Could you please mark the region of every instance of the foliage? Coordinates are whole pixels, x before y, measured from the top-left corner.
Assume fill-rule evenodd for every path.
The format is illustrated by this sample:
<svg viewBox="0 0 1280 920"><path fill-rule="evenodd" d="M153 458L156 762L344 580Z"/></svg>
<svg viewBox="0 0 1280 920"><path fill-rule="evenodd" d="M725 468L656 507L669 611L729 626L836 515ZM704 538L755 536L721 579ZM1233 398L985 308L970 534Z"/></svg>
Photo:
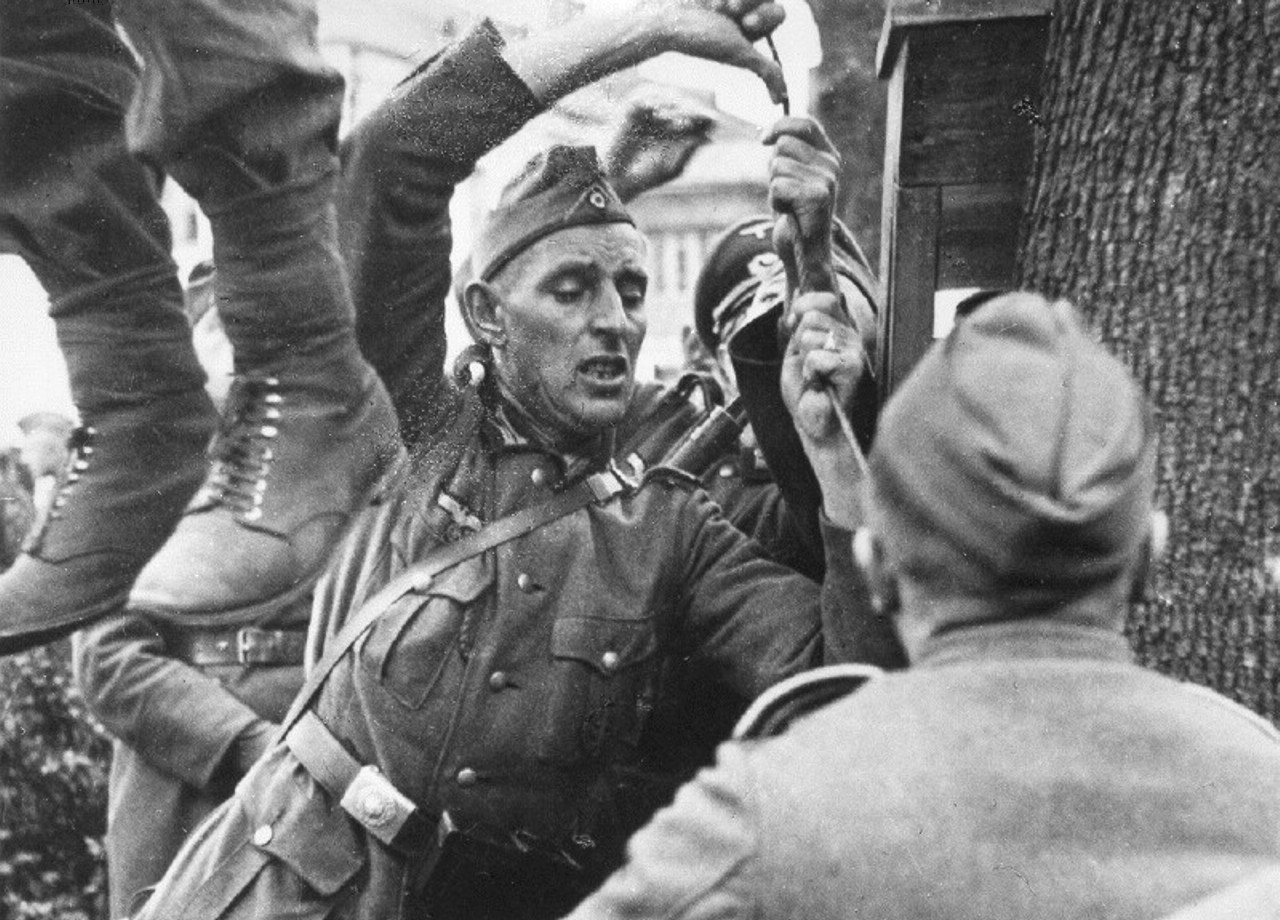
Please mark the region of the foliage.
<svg viewBox="0 0 1280 920"><path fill-rule="evenodd" d="M0 920L35 920L41 918L76 920L106 916L106 878L102 839L105 831L107 770L110 750L107 734L89 715L70 677L69 644L65 642L0 661Z"/></svg>

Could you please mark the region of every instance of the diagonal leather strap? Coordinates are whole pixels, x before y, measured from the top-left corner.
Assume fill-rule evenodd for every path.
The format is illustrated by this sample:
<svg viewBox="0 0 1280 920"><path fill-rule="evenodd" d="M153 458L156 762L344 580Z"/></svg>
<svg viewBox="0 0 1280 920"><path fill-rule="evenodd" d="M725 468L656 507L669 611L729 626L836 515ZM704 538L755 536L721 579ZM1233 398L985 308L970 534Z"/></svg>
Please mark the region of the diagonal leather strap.
<svg viewBox="0 0 1280 920"><path fill-rule="evenodd" d="M315 781L329 793L342 809L382 842L403 852L419 849L427 843L432 829L415 803L396 788L376 766L360 764L314 713L307 711L287 733L285 743Z"/></svg>
<svg viewBox="0 0 1280 920"><path fill-rule="evenodd" d="M338 662L387 609L406 594L425 591L437 574L500 545L527 534L593 503L603 504L634 486L612 467L605 471L593 474L545 502L504 517L452 543L438 545L419 561L408 567L368 599L338 633L308 677L281 726L277 740L282 741L292 727L306 711Z"/></svg>

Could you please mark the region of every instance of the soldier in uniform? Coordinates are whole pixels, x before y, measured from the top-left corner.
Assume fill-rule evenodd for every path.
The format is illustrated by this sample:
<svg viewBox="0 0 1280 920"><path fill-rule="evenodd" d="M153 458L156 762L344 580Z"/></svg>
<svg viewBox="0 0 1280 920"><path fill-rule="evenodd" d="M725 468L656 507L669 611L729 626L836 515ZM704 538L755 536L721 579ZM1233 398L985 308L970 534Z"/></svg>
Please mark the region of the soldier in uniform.
<svg viewBox="0 0 1280 920"><path fill-rule="evenodd" d="M31 477L20 458L19 450L13 448L0 450L0 570L8 568L19 554L24 539L35 518Z"/></svg>
<svg viewBox="0 0 1280 920"><path fill-rule="evenodd" d="M75 678L89 709L114 738L109 783L106 845L110 917L128 917L135 896L158 881L190 832L225 799L269 745L279 723L302 684L306 632L310 611L310 597L257 624L216 628L179 627L132 614L109 617L73 637Z"/></svg>
<svg viewBox="0 0 1280 920"><path fill-rule="evenodd" d="M761 418L774 461L790 473L779 482L771 472L763 446L748 426L736 448L720 459L702 480L705 488L735 523L758 540L773 557L818 580L823 576L823 558L816 489L804 487L813 480L801 453L776 437L776 419L768 416L780 403L777 387L781 353L742 353L733 346L738 333L771 349L788 290L784 265L773 244L774 216L759 215L739 221L725 230L712 246L695 286L693 307L696 333L703 350L712 356L713 372L730 399L739 396L738 376L750 380L746 416ZM834 222L834 263L844 307L866 351L868 369L875 363L877 326L876 281L865 257L844 224ZM823 130L811 119L796 119L805 126L803 132L787 136L789 155L814 165L831 184L825 211L834 206L837 160ZM870 421L875 418L874 390L862 390L859 396L874 403L856 416ZM870 430L861 433L869 445Z"/></svg>
<svg viewBox="0 0 1280 920"><path fill-rule="evenodd" d="M704 657L738 691L748 695L823 660L875 657L880 620L837 603L847 592L837 575L828 575L826 604L817 585L766 558L685 475L659 470L633 482L611 462L617 428L631 405L635 358L644 333L644 244L589 148L555 147L536 158L506 192L478 235L464 300L487 355L486 369L460 391L436 370L423 370L423 400L448 423L420 441L407 480L362 522L318 592L312 631L321 652L311 678L282 727L282 737L187 844L139 916L545 917L567 910L618 861L624 837L652 811L644 732L663 662L674 656ZM610 70L663 51L680 50L752 68L777 88L777 71L749 45L781 20L775 3L662 0L610 18L583 17L558 32L508 46L488 23L423 67L355 135L347 166L354 173L353 280L362 298L377 289L390 310L423 310L438 318L450 286L440 267L448 251L448 197L481 155L558 95ZM794 333L810 349L827 342L839 399L848 400L861 367L860 347L843 327L815 314ZM837 549L858 517L857 499L837 488L824 504ZM823 483L837 482L855 463L848 445L837 441L811 457ZM425 343L439 358L439 328Z"/></svg>
<svg viewBox="0 0 1280 920"><path fill-rule="evenodd" d="M716 768L702 773L630 843L628 865L570 916L575 920L676 917L932 918L992 920L1161 917L1231 884L1246 886L1223 898L1238 909L1272 880L1280 846L1280 736L1270 724L1211 691L1178 683L1134 665L1122 631L1126 608L1163 538L1153 505L1155 450L1146 402L1129 373L1090 337L1069 305L1018 292L972 304L946 341L935 345L886 407L870 459L866 527L856 543L879 607L893 616L911 664L795 722L781 737L722 746Z"/></svg>
<svg viewBox="0 0 1280 920"><path fill-rule="evenodd" d="M788 293L784 262L773 247L775 216L760 215L739 221L725 230L713 245L696 283L693 307L698 346L710 359L710 370L731 404L741 406L749 423L701 477L704 488L734 525L754 538L771 558L818 581L825 575L825 555L819 522L820 492L795 437L778 438L781 354L776 350L777 328ZM698 699L698 706L656 711L651 728L670 757L673 789L713 760L715 746L727 739L749 703L694 662L677 662L666 677L678 691L673 700ZM874 360L877 333L876 282L865 257L845 227L837 221L833 223L834 263L844 310L863 347L869 369ZM771 169L771 185L807 166L814 172L807 184L824 214L833 207L839 163L822 127L810 119L790 119L791 130ZM775 462L790 473L782 483L774 478L750 420L759 417ZM872 405L856 405L854 415L869 425L875 418L875 388L860 386L858 400ZM746 355L735 352L734 338L745 329L755 351ZM883 666L901 666L902 658L894 648L876 656ZM741 400L737 385L739 371L749 382L749 400Z"/></svg>

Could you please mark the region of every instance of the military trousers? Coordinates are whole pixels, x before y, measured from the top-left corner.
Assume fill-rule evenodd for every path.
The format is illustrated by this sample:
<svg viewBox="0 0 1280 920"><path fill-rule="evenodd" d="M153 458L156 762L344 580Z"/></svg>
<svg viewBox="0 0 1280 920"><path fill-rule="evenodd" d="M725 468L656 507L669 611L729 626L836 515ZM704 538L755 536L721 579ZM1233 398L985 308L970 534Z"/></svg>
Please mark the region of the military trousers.
<svg viewBox="0 0 1280 920"><path fill-rule="evenodd" d="M338 257L331 202L343 79L318 54L314 0L276 0L248 5L212 0L178 4L157 0L6 0L0 8L0 251L20 255L46 288L78 407L186 389L203 381L181 308L181 290L170 254L172 236L158 195L167 175L196 199L214 225L220 313L238 355L252 361L256 349L276 348L282 335L299 344L349 337L355 319Z"/></svg>

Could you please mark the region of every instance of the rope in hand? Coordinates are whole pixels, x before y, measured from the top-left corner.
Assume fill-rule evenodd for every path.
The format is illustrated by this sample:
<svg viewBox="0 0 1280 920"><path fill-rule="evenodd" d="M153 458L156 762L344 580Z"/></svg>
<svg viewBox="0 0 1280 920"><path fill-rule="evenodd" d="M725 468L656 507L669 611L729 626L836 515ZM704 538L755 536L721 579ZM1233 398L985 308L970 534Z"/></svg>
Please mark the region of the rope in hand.
<svg viewBox="0 0 1280 920"><path fill-rule="evenodd" d="M842 406L835 385L828 380L821 384L821 388L826 394L843 433L853 453L860 477L869 476L869 468L849 418ZM817 286L808 275L807 262L798 251L794 256L798 276L796 293L816 292ZM782 64L774 39L771 34L765 36L765 41L774 61L781 70ZM794 215L788 214L783 217L792 223L792 238L797 241L797 248L802 245L798 224ZM790 116L790 102L784 79L783 92L780 103L784 116ZM834 335L829 333L828 339L834 346Z"/></svg>
<svg viewBox="0 0 1280 920"><path fill-rule="evenodd" d="M781 71L782 65L778 51L772 35L765 35L765 41L774 61ZM789 93L787 90L784 77L783 86L783 92L780 103L784 116L790 116L790 108Z"/></svg>

